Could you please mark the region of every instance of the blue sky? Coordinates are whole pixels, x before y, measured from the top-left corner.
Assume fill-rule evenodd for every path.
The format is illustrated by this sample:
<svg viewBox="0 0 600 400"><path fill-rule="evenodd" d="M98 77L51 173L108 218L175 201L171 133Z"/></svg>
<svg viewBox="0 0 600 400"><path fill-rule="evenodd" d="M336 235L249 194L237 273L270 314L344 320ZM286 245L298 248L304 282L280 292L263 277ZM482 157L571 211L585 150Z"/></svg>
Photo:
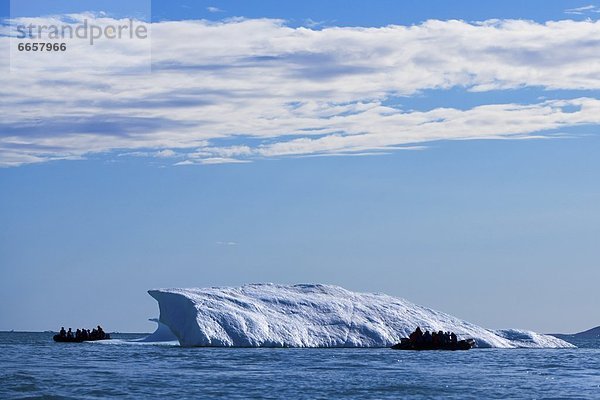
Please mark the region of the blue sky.
<svg viewBox="0 0 600 400"><path fill-rule="evenodd" d="M565 11L596 4L588 1L532 0L526 2L513 0L483 4L476 0L452 2L441 0L431 0L420 2L400 2L392 0L380 0L373 2L334 0L325 2L313 0L298 2L283 2L274 0L254 1L224 0L207 1L201 0L150 1L137 0L124 2L115 0L80 0L76 2L69 0L30 0L25 3L21 2L13 2L12 6L17 9L24 9L18 14L27 15L27 10L35 10L40 15L68 12L99 11L106 11L118 16L128 16L138 13L140 9L151 8L153 20L174 20L203 18L214 20L230 17L241 16L249 18L281 18L301 24L306 20L321 22L326 21L337 26L383 26L391 24L411 25L430 19L459 19L477 21L492 19L528 19L542 21L564 19L566 15L571 18L581 19L589 17L590 13L583 12L579 14ZM9 9L9 1L3 0L4 12Z"/></svg>
<svg viewBox="0 0 600 400"><path fill-rule="evenodd" d="M121 42L109 48L68 42L77 58L19 65L0 79L7 101L0 105L0 226L0 329L38 330L102 323L110 330L149 331L158 309L145 291L151 288L232 285L254 282L316 282L337 284L352 290L384 292L438 309L487 327L572 332L598 325L595 315L599 299L593 284L599 281L600 173L598 41L591 39L599 33L596 3L547 1L493 3L425 1L412 4L397 2L317 2L153 1L152 6L152 72L135 72L146 60ZM106 19L140 14L148 3L80 2L77 10L65 6L68 2L37 2L35 15L13 13L13 18L90 11L107 11ZM186 24L180 20L215 20Z"/></svg>

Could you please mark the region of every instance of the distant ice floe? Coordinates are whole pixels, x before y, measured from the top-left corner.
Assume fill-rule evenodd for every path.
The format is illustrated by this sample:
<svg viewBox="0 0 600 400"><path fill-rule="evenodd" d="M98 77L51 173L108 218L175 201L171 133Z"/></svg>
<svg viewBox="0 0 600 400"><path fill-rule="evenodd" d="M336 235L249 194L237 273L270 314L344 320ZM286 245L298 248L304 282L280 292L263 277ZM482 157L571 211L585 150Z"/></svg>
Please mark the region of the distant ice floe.
<svg viewBox="0 0 600 400"><path fill-rule="evenodd" d="M575 346L556 337L537 333L531 331L514 329L505 329L503 330L497 330L493 331L495 334L508 340L517 347L526 348L574 348Z"/></svg>
<svg viewBox="0 0 600 400"><path fill-rule="evenodd" d="M454 331L460 339L475 338L478 347L517 348L566 348L575 346L554 337L521 330L506 330L492 331L459 319L450 315L411 303L406 300L382 294L356 293L337 286L316 284L285 285L267 284L250 284L236 288L170 289L149 290L149 294L158 301L160 311L159 326L156 332L149 336L145 341L164 338L168 331L184 346L251 347L387 347L399 342L400 338L408 336L417 326L432 331Z"/></svg>

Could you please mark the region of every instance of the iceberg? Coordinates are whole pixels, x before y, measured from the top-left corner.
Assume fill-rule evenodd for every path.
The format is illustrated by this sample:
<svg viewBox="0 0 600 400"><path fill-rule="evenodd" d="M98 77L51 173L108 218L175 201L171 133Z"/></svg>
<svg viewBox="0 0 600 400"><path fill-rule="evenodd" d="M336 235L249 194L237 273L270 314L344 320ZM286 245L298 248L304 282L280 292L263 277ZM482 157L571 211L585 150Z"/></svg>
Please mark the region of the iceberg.
<svg viewBox="0 0 600 400"><path fill-rule="evenodd" d="M178 341L177 337L173 334L168 326L162 323L156 318L151 318L149 321L156 322L158 326L154 332L146 337L136 341L143 342L148 342L153 343Z"/></svg>
<svg viewBox="0 0 600 400"><path fill-rule="evenodd" d="M565 348L574 346L558 338L521 330L509 330L493 331L462 320L448 314L417 305L403 299L383 294L356 293L337 286L316 284L281 285L272 284L249 284L237 288L219 287L184 289L159 289L147 291L158 302L160 313L159 322L174 335L182 346L251 347L389 347L410 334L417 326L432 331L454 331L460 339L474 338L478 347L517 348Z"/></svg>

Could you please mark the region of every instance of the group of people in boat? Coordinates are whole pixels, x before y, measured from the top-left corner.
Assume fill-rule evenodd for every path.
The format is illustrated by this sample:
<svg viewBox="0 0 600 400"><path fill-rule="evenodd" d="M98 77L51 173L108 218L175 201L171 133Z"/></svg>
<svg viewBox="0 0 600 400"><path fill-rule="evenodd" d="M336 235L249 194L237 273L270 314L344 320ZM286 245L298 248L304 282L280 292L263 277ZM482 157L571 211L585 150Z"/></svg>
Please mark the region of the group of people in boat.
<svg viewBox="0 0 600 400"><path fill-rule="evenodd" d="M419 326L416 330L409 335L409 342L415 346L431 346L435 347L453 345L455 346L458 342L457 335L453 332L446 332L440 331L436 332L434 331L431 333L427 330L423 333Z"/></svg>
<svg viewBox="0 0 600 400"><path fill-rule="evenodd" d="M418 327L411 333L408 338L402 338L400 342L390 347L395 350L468 350L476 346L476 343L474 339L468 339L458 340L457 335L453 332L434 331L430 333L428 330L424 332Z"/></svg>
<svg viewBox="0 0 600 400"><path fill-rule="evenodd" d="M97 328L93 328L91 331L88 329L78 329L73 333L72 328L68 328L67 332L63 326L59 333L60 338L69 340L71 339L80 341L84 341L103 340L108 338L108 335L104 331L100 325L98 325Z"/></svg>

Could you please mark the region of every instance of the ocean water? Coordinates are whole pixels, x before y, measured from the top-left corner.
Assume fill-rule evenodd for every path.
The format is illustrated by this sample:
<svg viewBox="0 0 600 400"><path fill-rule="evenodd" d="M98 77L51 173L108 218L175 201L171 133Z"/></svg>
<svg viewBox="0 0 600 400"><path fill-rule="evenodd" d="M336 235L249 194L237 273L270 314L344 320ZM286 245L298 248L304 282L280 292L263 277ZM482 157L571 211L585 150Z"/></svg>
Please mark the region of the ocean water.
<svg viewBox="0 0 600 400"><path fill-rule="evenodd" d="M303 349L183 348L175 345L134 343L129 341L143 335L115 334L116 340L81 344L53 343L51 333L5 333L0 333L0 399L23 398L183 398L206 399L213 398L238 399L360 399L435 398L454 399L477 398L579 398L600 399L600 341L579 340L577 349L478 349L459 352L428 352L396 351L389 349Z"/></svg>

